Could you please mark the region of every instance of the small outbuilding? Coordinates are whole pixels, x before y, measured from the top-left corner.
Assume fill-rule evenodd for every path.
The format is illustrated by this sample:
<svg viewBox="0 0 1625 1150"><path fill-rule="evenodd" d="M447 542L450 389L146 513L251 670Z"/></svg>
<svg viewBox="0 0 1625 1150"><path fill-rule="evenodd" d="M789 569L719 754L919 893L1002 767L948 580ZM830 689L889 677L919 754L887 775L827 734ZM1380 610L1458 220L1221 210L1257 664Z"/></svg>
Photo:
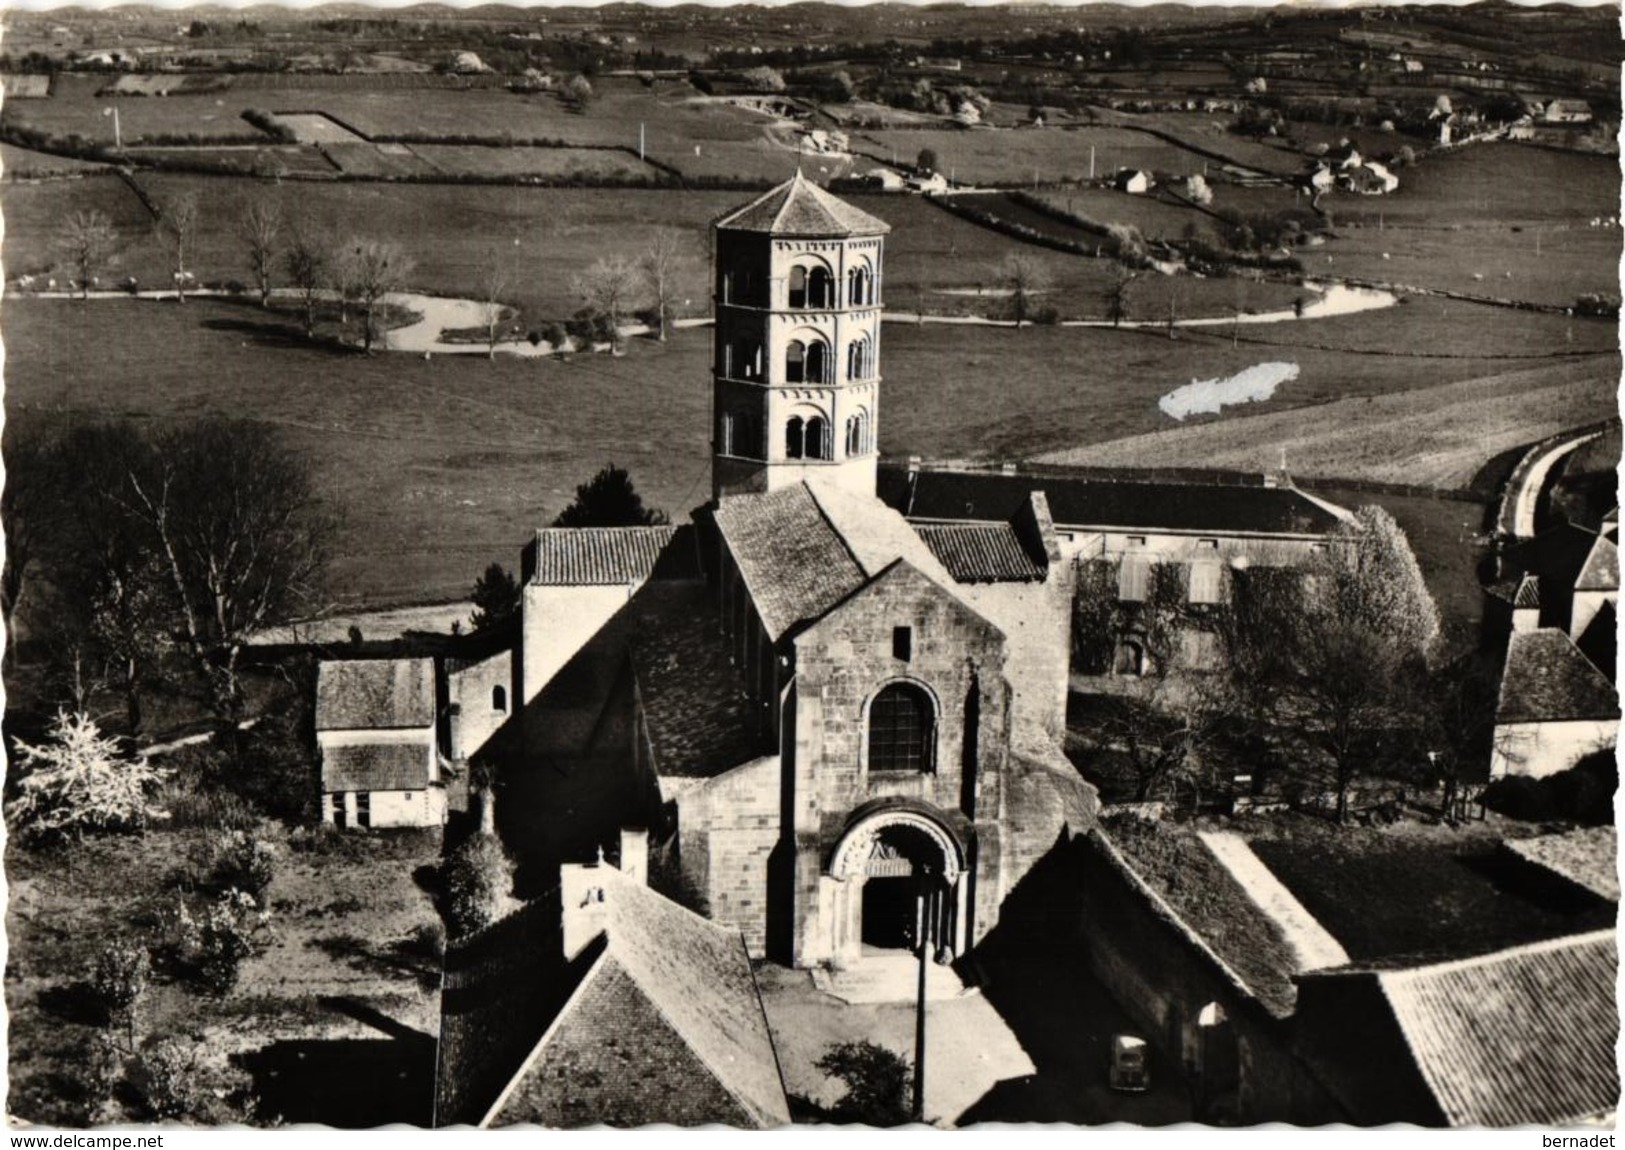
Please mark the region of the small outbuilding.
<svg viewBox="0 0 1625 1150"><path fill-rule="evenodd" d="M341 827L439 826L446 820L446 796L437 754L434 662L429 658L338 660L323 663L318 670L315 718L320 765L323 821Z"/></svg>

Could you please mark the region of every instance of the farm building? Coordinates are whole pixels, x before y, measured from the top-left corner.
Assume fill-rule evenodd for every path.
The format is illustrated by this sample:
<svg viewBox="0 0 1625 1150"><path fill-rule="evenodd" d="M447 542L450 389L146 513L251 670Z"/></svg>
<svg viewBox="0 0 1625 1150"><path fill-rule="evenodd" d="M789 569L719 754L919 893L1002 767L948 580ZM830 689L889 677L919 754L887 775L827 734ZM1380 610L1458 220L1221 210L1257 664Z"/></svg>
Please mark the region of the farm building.
<svg viewBox="0 0 1625 1150"><path fill-rule="evenodd" d="M436 1076L436 1125L506 1126L524 1122L554 1127L724 1124L757 1129L788 1125L790 1114L776 1054L751 967L740 937L646 888L646 838L642 832L624 832L617 866L604 861L562 867L556 890L449 952Z"/></svg>
<svg viewBox="0 0 1625 1150"><path fill-rule="evenodd" d="M1617 886L1582 887L1559 901L1532 873L1553 865L1591 877L1613 868L1612 843L1600 837L1536 854L1560 856L1563 862L1518 862L1531 876L1494 882L1448 858L1437 860L1460 899L1560 908L1536 932L1514 913L1493 932L1471 918L1429 923L1429 956L1417 957L1401 927L1403 898L1364 918L1365 938L1344 943L1341 923L1321 923L1300 898L1319 880L1289 871L1279 880L1237 835L1190 834L1186 840L1206 864L1188 856L1176 876L1154 874L1130 849L1132 825L1097 829L1076 845L1069 883L1081 892L1082 913L1073 933L1085 964L1183 1072L1203 1117L1228 1123L1484 1125L1563 1125L1611 1115L1620 1092L1613 1050L1619 1022L1612 998L1617 962L1611 923L1617 907ZM1317 867L1338 871L1340 861L1325 856ZM1381 849L1407 850L1398 837Z"/></svg>
<svg viewBox="0 0 1625 1150"><path fill-rule="evenodd" d="M1554 99L1546 104L1540 116L1547 123L1579 124L1592 122L1595 113L1586 101L1575 99Z"/></svg>
<svg viewBox="0 0 1625 1150"><path fill-rule="evenodd" d="M440 771L436 733L435 677L433 660L425 658L328 661L319 666L315 714L324 820L340 827L437 826L445 821L446 797Z"/></svg>
<svg viewBox="0 0 1625 1150"><path fill-rule="evenodd" d="M1117 172L1113 179L1113 186L1119 191L1131 194L1147 194L1154 184L1151 174L1141 170L1125 169Z"/></svg>

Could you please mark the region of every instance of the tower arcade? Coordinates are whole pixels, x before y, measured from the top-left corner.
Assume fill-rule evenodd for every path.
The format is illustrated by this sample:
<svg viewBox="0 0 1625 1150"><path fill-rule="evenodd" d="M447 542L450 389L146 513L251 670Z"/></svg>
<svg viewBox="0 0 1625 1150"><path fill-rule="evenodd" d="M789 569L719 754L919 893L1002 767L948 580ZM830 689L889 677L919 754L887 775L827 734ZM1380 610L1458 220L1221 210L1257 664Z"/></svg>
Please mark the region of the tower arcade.
<svg viewBox="0 0 1625 1150"><path fill-rule="evenodd" d="M883 242L890 226L823 191L800 174L714 224L713 495L717 498L777 490L805 480L834 484L853 494L874 495L876 477Z"/></svg>

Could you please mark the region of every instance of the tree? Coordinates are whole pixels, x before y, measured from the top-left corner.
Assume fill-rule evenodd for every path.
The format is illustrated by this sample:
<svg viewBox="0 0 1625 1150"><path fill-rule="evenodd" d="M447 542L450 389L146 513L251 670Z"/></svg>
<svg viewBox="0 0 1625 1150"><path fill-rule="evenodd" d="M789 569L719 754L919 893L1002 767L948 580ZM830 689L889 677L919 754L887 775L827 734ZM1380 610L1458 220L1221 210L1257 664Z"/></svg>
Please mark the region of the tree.
<svg viewBox="0 0 1625 1150"><path fill-rule="evenodd" d="M929 147L920 149L916 159L915 169L918 174L929 175L937 171L939 159L935 150Z"/></svg>
<svg viewBox="0 0 1625 1150"><path fill-rule="evenodd" d="M777 69L764 65L747 69L742 74L742 80L754 91L770 93L783 93L786 89L786 83L782 74Z"/></svg>
<svg viewBox="0 0 1625 1150"><path fill-rule="evenodd" d="M1108 286L1105 293L1106 313L1115 328L1129 316L1129 290L1136 276L1120 266L1112 281Z"/></svg>
<svg viewBox="0 0 1625 1150"><path fill-rule="evenodd" d="M123 505L145 525L175 602L184 641L211 690L218 711L235 717L242 704L236 661L251 634L284 621L312 601L325 565L325 541L330 525L319 508L306 465L268 427L248 421L211 418L184 427L159 439L148 458L125 469Z"/></svg>
<svg viewBox="0 0 1625 1150"><path fill-rule="evenodd" d="M1048 289L1049 279L1043 267L1031 256L1024 252L1011 252L997 270L997 277L1006 294L1008 313L1018 328L1030 320L1035 310L1035 297Z"/></svg>
<svg viewBox="0 0 1625 1150"><path fill-rule="evenodd" d="M513 878L513 865L495 835L478 833L466 840L450 853L442 869L442 912L448 935L454 938L463 937L486 927L502 916L509 904Z"/></svg>
<svg viewBox="0 0 1625 1150"><path fill-rule="evenodd" d="M198 226L200 213L198 196L191 191L178 195L162 207L159 223L162 232L174 255L176 300L184 303L186 282L193 277L187 268L187 256Z"/></svg>
<svg viewBox="0 0 1625 1150"><path fill-rule="evenodd" d="M110 219L101 211L92 209L73 213L64 219L58 230L58 245L75 274L81 290L81 298L88 298L90 285L110 255L115 239L115 233Z"/></svg>
<svg viewBox="0 0 1625 1150"><path fill-rule="evenodd" d="M1427 660L1438 635L1437 613L1402 532L1384 510L1364 507L1335 533L1328 550L1302 572L1246 572L1236 579L1234 668L1238 685L1271 727L1289 770L1310 780L1325 777L1335 792L1337 820L1347 821L1350 789L1359 777L1407 764L1414 768L1428 708Z"/></svg>
<svg viewBox="0 0 1625 1150"><path fill-rule="evenodd" d="M512 280L512 267L499 246L494 245L487 251L483 264L481 281L483 301L486 311L486 324L488 359L493 361L506 309L501 297L507 293Z"/></svg>
<svg viewBox="0 0 1625 1150"><path fill-rule="evenodd" d="M834 1122L859 1123L877 1127L895 1127L911 1122L909 1095L913 1069L907 1059L885 1047L867 1040L833 1044L815 1063L817 1069L846 1085L846 1093L832 1108L830 1118Z"/></svg>
<svg viewBox="0 0 1625 1150"><path fill-rule="evenodd" d="M577 110L585 112L595 97L594 90L590 82L584 74L576 74L564 85L563 94L567 102Z"/></svg>
<svg viewBox="0 0 1625 1150"><path fill-rule="evenodd" d="M666 341L672 312L671 301L684 245L682 233L673 228L660 228L655 233L639 264L646 291L653 302L656 317L657 337L661 342Z"/></svg>
<svg viewBox="0 0 1625 1150"><path fill-rule="evenodd" d="M327 281L329 270L329 259L324 245L313 237L308 229L296 229L291 235L289 244L283 255L283 266L289 280L298 293L302 303L306 337L314 338L316 304Z"/></svg>
<svg viewBox="0 0 1625 1150"><path fill-rule="evenodd" d="M499 563L492 563L474 586L472 597L475 608L471 618L473 629L477 632L496 628L517 617L520 609L520 590L514 576Z"/></svg>
<svg viewBox="0 0 1625 1150"><path fill-rule="evenodd" d="M272 288L272 273L277 261L279 238L282 226L282 212L280 200L264 194L250 202L244 210L241 222L241 235L248 249L250 264L259 289L262 307L268 307Z"/></svg>
<svg viewBox="0 0 1625 1150"><path fill-rule="evenodd" d="M400 289L414 264L399 245L392 241L353 240L348 246L341 267L341 289L346 297L355 299L363 308L363 350L370 352L379 335L378 310L386 295Z"/></svg>
<svg viewBox="0 0 1625 1150"><path fill-rule="evenodd" d="M0 518L5 534L3 572L0 576L0 607L8 633L30 569L42 552L47 551L58 533L57 518L62 479L59 469L62 459L62 448L47 427L14 411L6 421L4 431L4 485L0 492Z"/></svg>
<svg viewBox="0 0 1625 1150"><path fill-rule="evenodd" d="M166 812L154 804L149 793L166 779L170 772L151 766L143 756L124 758L113 739L104 738L96 724L86 714L59 711L49 730L47 741L37 746L17 740L17 794L11 817L25 835L44 840L72 836L82 839L86 831L130 831L143 829L149 821L168 817Z"/></svg>
<svg viewBox="0 0 1625 1150"><path fill-rule="evenodd" d="M609 329L612 351L618 354L620 347L620 321L623 314L634 306L640 284L640 276L633 264L621 257L605 257L597 260L573 281L575 292L593 317L602 319Z"/></svg>
<svg viewBox="0 0 1625 1150"><path fill-rule="evenodd" d="M560 513L552 525L560 527L655 526L667 524L669 520L663 509L645 509L642 498L634 488L628 472L610 463L603 468L587 483L577 486L575 501Z"/></svg>

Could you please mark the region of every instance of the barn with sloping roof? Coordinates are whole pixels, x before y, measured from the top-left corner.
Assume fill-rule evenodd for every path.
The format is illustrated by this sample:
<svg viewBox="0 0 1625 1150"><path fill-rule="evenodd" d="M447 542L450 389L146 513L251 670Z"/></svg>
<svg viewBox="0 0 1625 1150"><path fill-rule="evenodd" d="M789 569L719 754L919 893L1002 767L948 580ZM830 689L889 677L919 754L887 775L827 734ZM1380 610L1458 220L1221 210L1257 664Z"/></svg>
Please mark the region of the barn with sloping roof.
<svg viewBox="0 0 1625 1150"><path fill-rule="evenodd" d="M315 720L320 769L323 820L339 827L439 826L446 820L446 797L437 750L436 671L432 658L327 660L318 667Z"/></svg>
<svg viewBox="0 0 1625 1150"><path fill-rule="evenodd" d="M1615 993L1618 961L1613 929L1529 944L1463 960L1397 969L1341 969L1300 975L1296 1024L1299 1053L1356 1124L1371 1125L1399 1122L1458 1127L1559 1126L1610 1119L1617 1109L1620 1087L1615 1050L1620 1025Z"/></svg>

